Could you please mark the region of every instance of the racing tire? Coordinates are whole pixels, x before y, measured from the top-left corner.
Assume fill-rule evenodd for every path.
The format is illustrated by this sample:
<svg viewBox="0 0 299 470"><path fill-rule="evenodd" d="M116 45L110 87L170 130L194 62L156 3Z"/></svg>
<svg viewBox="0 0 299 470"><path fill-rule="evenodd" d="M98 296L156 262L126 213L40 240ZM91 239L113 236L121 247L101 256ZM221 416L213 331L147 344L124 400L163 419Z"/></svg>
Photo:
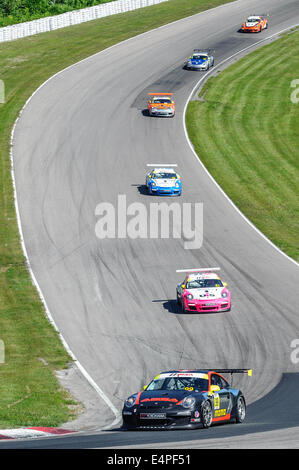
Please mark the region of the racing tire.
<svg viewBox="0 0 299 470"><path fill-rule="evenodd" d="M177 303L179 307L182 311L184 313L185 313L182 300L181 297L180 299L177 293Z"/></svg>
<svg viewBox="0 0 299 470"><path fill-rule="evenodd" d="M177 300L183 314L184 313L185 315L186 311L184 306L184 302L181 298L180 300L177 296Z"/></svg>
<svg viewBox="0 0 299 470"><path fill-rule="evenodd" d="M241 423L244 421L246 414L246 406L244 397L241 395L239 395L236 405L236 423Z"/></svg>
<svg viewBox="0 0 299 470"><path fill-rule="evenodd" d="M212 409L212 407L210 401L207 400L203 402L201 408L201 419L202 427L206 429L210 427L212 423L213 414Z"/></svg>

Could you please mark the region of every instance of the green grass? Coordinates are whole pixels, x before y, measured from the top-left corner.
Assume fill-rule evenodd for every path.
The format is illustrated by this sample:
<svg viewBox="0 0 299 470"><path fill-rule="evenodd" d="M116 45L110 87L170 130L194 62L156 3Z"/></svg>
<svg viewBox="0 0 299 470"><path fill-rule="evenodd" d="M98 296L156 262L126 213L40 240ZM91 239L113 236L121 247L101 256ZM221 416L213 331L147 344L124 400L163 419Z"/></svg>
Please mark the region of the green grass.
<svg viewBox="0 0 299 470"><path fill-rule="evenodd" d="M187 127L190 138L200 159L222 188L244 214L270 239L282 250L295 260L299 260L298 224L299 218L298 190L299 186L299 104L291 102L291 82L298 77L299 45L299 30L284 35L275 42L252 53L207 81L201 93L202 100L189 102L186 117Z"/></svg>
<svg viewBox="0 0 299 470"><path fill-rule="evenodd" d="M55 31L11 42L0 44L0 80L4 80L6 100L5 104L0 104L0 338L5 344L5 363L0 365L0 428L41 425L46 426L56 426L74 417L74 401L60 386L55 376L55 371L67 367L70 360L63 347L57 334L46 318L43 306L29 276L21 247L15 213L9 154L11 130L20 110L33 91L48 78L58 71L80 60L123 40L167 23L229 1L230 0L170 0L159 5Z"/></svg>

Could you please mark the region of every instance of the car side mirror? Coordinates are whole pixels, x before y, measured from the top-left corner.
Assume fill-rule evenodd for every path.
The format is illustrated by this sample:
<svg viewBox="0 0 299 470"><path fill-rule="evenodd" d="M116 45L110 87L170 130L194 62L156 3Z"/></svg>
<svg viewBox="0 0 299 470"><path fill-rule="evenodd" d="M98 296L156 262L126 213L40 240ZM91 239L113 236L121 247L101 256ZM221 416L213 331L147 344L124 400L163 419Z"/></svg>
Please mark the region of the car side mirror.
<svg viewBox="0 0 299 470"><path fill-rule="evenodd" d="M181 286L182 289L185 289L186 286L183 284Z"/></svg>
<svg viewBox="0 0 299 470"><path fill-rule="evenodd" d="M213 393L220 391L220 387L217 385L211 385L210 388L210 392Z"/></svg>
<svg viewBox="0 0 299 470"><path fill-rule="evenodd" d="M227 283L225 282L223 282L223 286L226 287L227 287Z"/></svg>
<svg viewBox="0 0 299 470"><path fill-rule="evenodd" d="M144 385L143 388L143 390L146 390L147 386L148 385Z"/></svg>

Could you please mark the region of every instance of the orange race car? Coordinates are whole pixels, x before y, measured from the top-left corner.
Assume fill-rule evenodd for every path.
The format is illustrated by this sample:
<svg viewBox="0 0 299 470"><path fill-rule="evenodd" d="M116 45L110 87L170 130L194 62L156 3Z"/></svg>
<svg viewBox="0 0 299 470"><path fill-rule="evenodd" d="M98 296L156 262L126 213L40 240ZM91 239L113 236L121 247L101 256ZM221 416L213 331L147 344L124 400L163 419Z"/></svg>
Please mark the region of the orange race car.
<svg viewBox="0 0 299 470"><path fill-rule="evenodd" d="M175 104L172 98L173 93L148 93L150 98L148 102L148 112L150 116L170 117L174 117L175 113Z"/></svg>
<svg viewBox="0 0 299 470"><path fill-rule="evenodd" d="M243 23L241 27L241 31L244 32L260 32L264 29L268 29L268 23L267 18L263 17L265 16L252 15L247 18Z"/></svg>

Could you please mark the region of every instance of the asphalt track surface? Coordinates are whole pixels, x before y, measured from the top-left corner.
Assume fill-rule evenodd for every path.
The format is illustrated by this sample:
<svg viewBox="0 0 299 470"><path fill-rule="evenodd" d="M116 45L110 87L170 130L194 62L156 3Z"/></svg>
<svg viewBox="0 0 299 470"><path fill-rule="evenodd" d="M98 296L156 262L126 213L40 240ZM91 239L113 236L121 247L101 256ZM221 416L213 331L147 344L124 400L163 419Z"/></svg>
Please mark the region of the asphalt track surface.
<svg viewBox="0 0 299 470"><path fill-rule="evenodd" d="M292 0L241 0L168 25L120 44L71 67L47 82L32 98L25 108L15 128L13 152L14 172L19 211L25 245L32 269L56 325L79 362L119 412L126 396L138 390L160 371L179 368L229 368L252 367L253 377L239 376L234 379L234 385L241 387L249 403L247 421L241 425L216 426L206 431L125 433L120 431L111 407L99 398L88 431L72 436L24 442L2 442L0 447L111 447L173 444L179 448L186 441L197 447L208 445L210 439L226 439L227 445L235 445L240 436L249 447L252 434L262 433L265 444L271 446L271 431L284 430L286 446L295 446L299 436L298 367L290 358L292 341L299 337L298 296L298 266L277 250L240 215L207 174L188 145L183 126L183 110L188 97L201 74L184 70L183 63L195 47L215 48L215 65L242 49L274 33L299 23L299 2ZM155 239L118 238L101 240L96 236L95 227L99 217L94 213L98 203L109 202L117 209L118 195L125 195L127 206L138 201L148 209L153 202L203 203L203 244L198 250L185 249L183 238ZM175 304L175 285L183 279L176 269L221 266L221 275L232 292L232 310L228 314L183 315ZM146 163L177 163L183 182L182 198L153 198L144 193ZM149 118L145 112L147 92L171 92L175 93L176 115L174 119ZM257 35L241 34L238 30L244 17L253 13L269 13L269 29ZM112 431L98 431L113 424Z"/></svg>

